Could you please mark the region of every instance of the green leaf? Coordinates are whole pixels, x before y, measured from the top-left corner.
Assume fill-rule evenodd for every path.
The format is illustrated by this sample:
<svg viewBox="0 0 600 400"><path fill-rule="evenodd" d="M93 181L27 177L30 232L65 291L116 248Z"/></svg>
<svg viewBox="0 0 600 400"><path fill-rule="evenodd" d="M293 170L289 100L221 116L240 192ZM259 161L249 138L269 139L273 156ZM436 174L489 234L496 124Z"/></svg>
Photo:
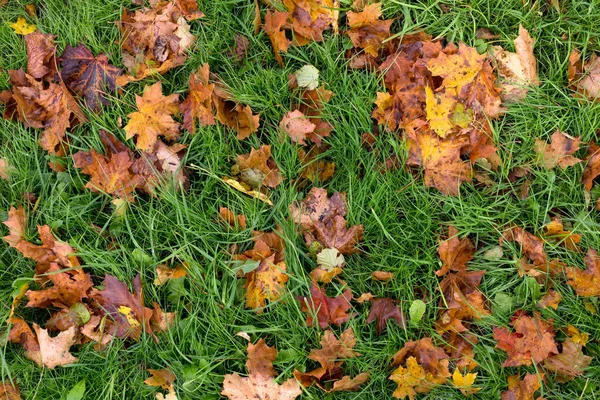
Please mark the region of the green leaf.
<svg viewBox="0 0 600 400"><path fill-rule="evenodd" d="M513 296L502 292L498 292L495 296L494 301L496 309L502 313L507 314L511 312L515 304L515 300Z"/></svg>
<svg viewBox="0 0 600 400"><path fill-rule="evenodd" d="M140 248L137 248L132 251L131 255L134 261L139 264L147 266L153 263L153 258Z"/></svg>
<svg viewBox="0 0 600 400"><path fill-rule="evenodd" d="M83 380L79 381L68 393L66 397L66 400L80 400L84 397L86 389L86 383L84 378Z"/></svg>
<svg viewBox="0 0 600 400"><path fill-rule="evenodd" d="M426 304L422 301L417 299L413 301L409 309L410 322L414 323L419 323L422 318L426 310Z"/></svg>
<svg viewBox="0 0 600 400"><path fill-rule="evenodd" d="M301 68L295 72L296 79L299 87L304 88L308 90L313 90L317 88L319 84L319 72L314 66L310 65L306 65Z"/></svg>

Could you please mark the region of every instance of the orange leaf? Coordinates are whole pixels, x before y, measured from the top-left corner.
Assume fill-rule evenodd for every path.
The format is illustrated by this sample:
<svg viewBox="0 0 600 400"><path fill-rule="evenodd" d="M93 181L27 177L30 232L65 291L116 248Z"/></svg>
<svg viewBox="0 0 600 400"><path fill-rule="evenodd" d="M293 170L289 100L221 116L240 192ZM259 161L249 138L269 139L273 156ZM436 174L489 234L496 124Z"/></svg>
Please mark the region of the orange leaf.
<svg viewBox="0 0 600 400"><path fill-rule="evenodd" d="M577 294L585 297L596 296L600 296L600 258L596 250L589 248L585 260L587 269L583 270L573 267L566 267L566 273L568 280L567 284L574 288Z"/></svg>
<svg viewBox="0 0 600 400"><path fill-rule="evenodd" d="M536 139L534 147L535 152L541 157L541 163L544 168L550 170L558 166L563 169L581 163L579 162L583 161L571 155L578 151L581 141L581 137L573 138L558 130L551 136L551 145L539 139Z"/></svg>

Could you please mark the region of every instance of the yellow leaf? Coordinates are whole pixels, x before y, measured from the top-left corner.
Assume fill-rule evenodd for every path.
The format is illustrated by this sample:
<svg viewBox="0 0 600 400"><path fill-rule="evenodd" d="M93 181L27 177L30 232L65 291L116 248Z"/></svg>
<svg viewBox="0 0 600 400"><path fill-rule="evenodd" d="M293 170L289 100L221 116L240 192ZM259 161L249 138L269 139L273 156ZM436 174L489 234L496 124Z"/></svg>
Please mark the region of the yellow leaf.
<svg viewBox="0 0 600 400"><path fill-rule="evenodd" d="M132 315L132 311L130 307L122 306L118 307L118 311L126 317L128 322L131 326L140 326L140 324L138 320Z"/></svg>
<svg viewBox="0 0 600 400"><path fill-rule="evenodd" d="M246 291L245 295L247 308L255 309L259 309L265 306L268 299L269 303L280 298L283 293L288 277L286 273L286 266L285 262L274 263L274 255L264 260L263 260L257 269L247 274L247 280L245 285Z"/></svg>
<svg viewBox="0 0 600 400"><path fill-rule="evenodd" d="M577 328L572 325L568 325L567 330L567 334L571 339L574 343L579 344L583 346L585 346L589 338L589 334L580 332Z"/></svg>
<svg viewBox="0 0 600 400"><path fill-rule="evenodd" d="M427 118L430 128L435 131L438 136L444 138L453 131L454 125L450 119L452 111L453 111L457 104L456 96L453 95L451 90L435 94L429 86L425 87L426 93L426 108Z"/></svg>
<svg viewBox="0 0 600 400"><path fill-rule="evenodd" d="M33 32L37 29L35 25L34 24L30 24L21 16L19 16L16 22L12 23L9 23L9 26L13 29L16 34L25 35L27 35Z"/></svg>
<svg viewBox="0 0 600 400"><path fill-rule="evenodd" d="M453 382L456 386L461 387L467 387L472 386L476 378L477 374L478 373L468 373L463 376L457 367L454 372L452 378L453 378Z"/></svg>
<svg viewBox="0 0 600 400"><path fill-rule="evenodd" d="M258 191L252 190L246 187L241 183L233 178L227 177L223 177L222 180L226 183L234 188L234 189L258 199L272 206L274 205L268 196Z"/></svg>

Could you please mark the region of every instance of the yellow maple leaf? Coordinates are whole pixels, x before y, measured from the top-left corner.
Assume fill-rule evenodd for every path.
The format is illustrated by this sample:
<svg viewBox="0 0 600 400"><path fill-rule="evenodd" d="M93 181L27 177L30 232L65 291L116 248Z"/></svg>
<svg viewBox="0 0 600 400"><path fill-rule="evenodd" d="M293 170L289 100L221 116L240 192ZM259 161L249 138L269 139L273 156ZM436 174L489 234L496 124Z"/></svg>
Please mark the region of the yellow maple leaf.
<svg viewBox="0 0 600 400"><path fill-rule="evenodd" d="M281 297L283 292L285 283L289 280L286 271L286 266L285 262L273 263L275 256L273 255L262 261L257 269L247 274L247 280L245 286L247 290L245 295L247 308L257 309L265 306L267 301L274 301Z"/></svg>
<svg viewBox="0 0 600 400"><path fill-rule="evenodd" d="M267 195L255 190L250 189L249 187L230 177L222 177L222 181L239 191L246 194L258 199L272 206L274 205Z"/></svg>
<svg viewBox="0 0 600 400"><path fill-rule="evenodd" d="M482 70L486 55L480 55L475 48L468 46L460 42L458 53L449 55L441 51L438 57L429 60L427 67L434 76L444 77L443 84L446 88L456 88L457 93L460 95L463 87L473 82L477 76Z"/></svg>
<svg viewBox="0 0 600 400"><path fill-rule="evenodd" d="M589 338L589 334L580 332L577 328L572 325L568 325L567 330L567 334L571 339L574 343L580 344L583 346L585 346Z"/></svg>
<svg viewBox="0 0 600 400"><path fill-rule="evenodd" d="M125 316L128 322L131 326L140 326L140 324L138 320L132 315L132 309L129 307L124 306L120 306L118 309L119 312Z"/></svg>
<svg viewBox="0 0 600 400"><path fill-rule="evenodd" d="M24 17L20 16L19 16L16 22L12 23L9 23L9 25L14 31L16 33L20 35L27 35L33 32L37 29L36 25L32 24L30 24L26 21Z"/></svg>
<svg viewBox="0 0 600 400"><path fill-rule="evenodd" d="M427 118L430 128L435 131L438 136L444 138L453 131L454 124L451 120L451 114L458 103L456 97L452 92L452 90L439 93L434 93L432 89L429 86L425 87L426 95L426 108Z"/></svg>
<svg viewBox="0 0 600 400"><path fill-rule="evenodd" d="M415 387L425 380L426 375L425 371L421 365L419 365L415 357L409 357L406 361L406 368L399 366L392 374L389 379L395 382L398 386L394 392L392 397L403 399L408 396L410 400L414 399L417 393Z"/></svg>

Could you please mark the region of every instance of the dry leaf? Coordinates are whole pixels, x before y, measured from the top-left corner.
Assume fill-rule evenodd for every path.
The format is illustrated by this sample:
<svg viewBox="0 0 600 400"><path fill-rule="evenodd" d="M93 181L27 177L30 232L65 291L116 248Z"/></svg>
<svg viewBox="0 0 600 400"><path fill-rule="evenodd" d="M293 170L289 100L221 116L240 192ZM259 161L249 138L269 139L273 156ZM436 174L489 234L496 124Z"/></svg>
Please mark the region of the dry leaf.
<svg viewBox="0 0 600 400"><path fill-rule="evenodd" d="M206 126L215 124L214 110L212 100L214 84L209 83L209 66L206 62L194 73L190 75L188 86L189 86L189 93L185 100L181 103L180 110L183 116L183 127L194 135L196 132L197 121Z"/></svg>
<svg viewBox="0 0 600 400"><path fill-rule="evenodd" d="M472 242L468 237L461 239L458 238L458 230L453 226L449 226L448 231L448 239L440 242L438 249L438 253L442 262L442 268L436 272L436 276L442 276L451 271L461 271L466 270L466 265L473 258L475 251L475 247Z"/></svg>
<svg viewBox="0 0 600 400"><path fill-rule="evenodd" d="M390 272L380 271L373 271L375 272L371 273L371 278L378 281L386 283L394 278L394 273Z"/></svg>
<svg viewBox="0 0 600 400"><path fill-rule="evenodd" d="M260 189L262 185L275 188L285 179L279 174L279 170L275 162L271 157L271 145L261 145L260 149L251 149L250 154L240 155L237 156L236 164L232 170L235 174L233 175L239 175L241 181L254 189Z"/></svg>
<svg viewBox="0 0 600 400"><path fill-rule="evenodd" d="M573 267L566 267L566 275L568 279L567 284L574 288L577 294L584 297L595 296L600 296L600 257L595 249L589 248L585 258L585 262L587 269L583 270Z"/></svg>
<svg viewBox="0 0 600 400"><path fill-rule="evenodd" d="M323 330L331 324L338 326L350 319L354 315L347 312L352 308L350 302L352 299L352 294L350 289L346 289L343 293L333 298L327 296L323 289L313 282L310 289L311 297L300 297L299 299L301 306L303 312L307 313L306 325L311 326L318 324Z"/></svg>
<svg viewBox="0 0 600 400"><path fill-rule="evenodd" d="M178 279L186 276L187 272L186 267L182 264L177 265L175 268L169 268L166 264L161 264L156 267L156 277L153 283L155 286L159 287L163 285L172 279Z"/></svg>
<svg viewBox="0 0 600 400"><path fill-rule="evenodd" d="M33 24L29 24L25 18L21 16L19 16L15 22L7 24L13 29L13 30L16 34L23 35L27 35L32 33L36 31L37 27Z"/></svg>
<svg viewBox="0 0 600 400"><path fill-rule="evenodd" d="M382 14L381 9L381 3L375 3L365 6L361 12L356 12L348 11L346 15L350 29L346 33L349 37L355 47L364 49L364 51L374 57L377 57L379 51L383 46L383 42L390 37L390 29L393 19L385 20L379 20Z"/></svg>
<svg viewBox="0 0 600 400"><path fill-rule="evenodd" d="M380 335L385 329L389 320L394 320L401 328L406 329L406 323L405 316L395 300L387 298L380 299L371 299L371 309L366 321L367 325L377 320L376 329L377 335Z"/></svg>
<svg viewBox="0 0 600 400"><path fill-rule="evenodd" d="M543 167L549 170L553 169L558 165L563 169L580 163L582 160L572 156L579 148L581 142L581 138L571 138L564 133L557 130L551 137L551 144L546 143L540 139L536 139L534 147L535 152L541 157L541 163Z"/></svg>
<svg viewBox="0 0 600 400"><path fill-rule="evenodd" d="M543 372L539 377L535 374L529 374L528 372L522 380L519 379L519 375L509 376L508 379L508 390L501 394L501 400L535 400L534 394L541 386L540 382L545 378Z"/></svg>

